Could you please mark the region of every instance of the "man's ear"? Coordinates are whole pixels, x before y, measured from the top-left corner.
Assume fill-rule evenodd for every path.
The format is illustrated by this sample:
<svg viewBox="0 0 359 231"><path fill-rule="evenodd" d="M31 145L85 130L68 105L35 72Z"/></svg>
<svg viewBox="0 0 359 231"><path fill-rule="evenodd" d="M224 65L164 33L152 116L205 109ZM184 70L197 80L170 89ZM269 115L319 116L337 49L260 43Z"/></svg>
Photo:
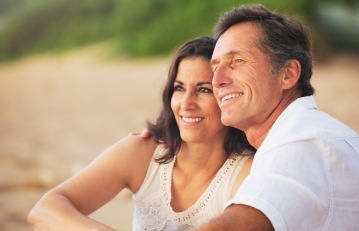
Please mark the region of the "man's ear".
<svg viewBox="0 0 359 231"><path fill-rule="evenodd" d="M287 60L285 64L284 64L282 76L282 85L283 89L289 89L295 86L299 80L301 73L301 65L299 61L295 59L290 59L292 60Z"/></svg>

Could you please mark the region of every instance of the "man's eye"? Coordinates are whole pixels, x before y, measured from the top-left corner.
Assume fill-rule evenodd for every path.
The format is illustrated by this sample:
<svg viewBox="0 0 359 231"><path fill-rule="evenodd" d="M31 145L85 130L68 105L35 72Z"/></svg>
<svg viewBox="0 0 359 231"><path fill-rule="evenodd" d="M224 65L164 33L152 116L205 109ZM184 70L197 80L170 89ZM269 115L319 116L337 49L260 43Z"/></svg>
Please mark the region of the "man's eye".
<svg viewBox="0 0 359 231"><path fill-rule="evenodd" d="M240 59L238 58L233 60L235 61L233 62L238 63L243 62L243 59Z"/></svg>

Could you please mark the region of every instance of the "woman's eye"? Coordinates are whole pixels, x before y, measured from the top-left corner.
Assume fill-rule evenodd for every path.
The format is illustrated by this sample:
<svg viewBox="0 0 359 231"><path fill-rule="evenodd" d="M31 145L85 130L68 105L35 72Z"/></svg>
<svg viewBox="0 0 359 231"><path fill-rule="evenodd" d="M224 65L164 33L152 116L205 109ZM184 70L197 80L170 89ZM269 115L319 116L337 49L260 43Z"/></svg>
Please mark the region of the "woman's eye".
<svg viewBox="0 0 359 231"><path fill-rule="evenodd" d="M201 89L200 87L198 91L202 93L212 93L213 91L211 89L203 87L201 87Z"/></svg>
<svg viewBox="0 0 359 231"><path fill-rule="evenodd" d="M182 91L185 89L181 86L179 85L175 85L177 86L174 86L174 91Z"/></svg>

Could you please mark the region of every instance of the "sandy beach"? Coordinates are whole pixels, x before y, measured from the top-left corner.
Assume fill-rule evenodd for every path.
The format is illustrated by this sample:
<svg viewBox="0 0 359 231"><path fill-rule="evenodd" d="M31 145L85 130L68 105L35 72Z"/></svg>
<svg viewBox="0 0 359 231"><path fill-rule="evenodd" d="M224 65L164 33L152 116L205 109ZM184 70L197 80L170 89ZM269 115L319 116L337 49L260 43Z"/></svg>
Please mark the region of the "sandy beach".
<svg viewBox="0 0 359 231"><path fill-rule="evenodd" d="M166 76L169 62L169 58L141 60L113 59L108 61L99 50L85 49L61 55L44 55L25 59L7 64L0 64L0 226L1 231L27 231L31 230L26 223L26 216L37 200L49 189L82 169L107 147L132 131L142 131L146 119L153 119L157 113L160 101L160 92ZM359 132L359 57L343 56L332 57L325 62L316 63L312 82L316 89L316 98L319 108L337 118ZM132 209L131 194L125 190L112 201L90 216L120 231L131 230Z"/></svg>

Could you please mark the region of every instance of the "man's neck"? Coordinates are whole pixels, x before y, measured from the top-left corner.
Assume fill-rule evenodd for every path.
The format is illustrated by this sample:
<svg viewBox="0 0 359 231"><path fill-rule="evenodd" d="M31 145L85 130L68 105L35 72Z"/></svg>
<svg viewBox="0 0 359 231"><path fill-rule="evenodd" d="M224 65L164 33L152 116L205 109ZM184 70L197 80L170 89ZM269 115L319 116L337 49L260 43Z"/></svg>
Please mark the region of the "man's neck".
<svg viewBox="0 0 359 231"><path fill-rule="evenodd" d="M293 90L287 92L282 96L284 96L281 101L278 105L273 111L266 119L263 123L254 124L246 129L243 130L245 133L250 144L257 149L259 148L267 136L274 123L287 107L294 101L300 97L299 92Z"/></svg>

